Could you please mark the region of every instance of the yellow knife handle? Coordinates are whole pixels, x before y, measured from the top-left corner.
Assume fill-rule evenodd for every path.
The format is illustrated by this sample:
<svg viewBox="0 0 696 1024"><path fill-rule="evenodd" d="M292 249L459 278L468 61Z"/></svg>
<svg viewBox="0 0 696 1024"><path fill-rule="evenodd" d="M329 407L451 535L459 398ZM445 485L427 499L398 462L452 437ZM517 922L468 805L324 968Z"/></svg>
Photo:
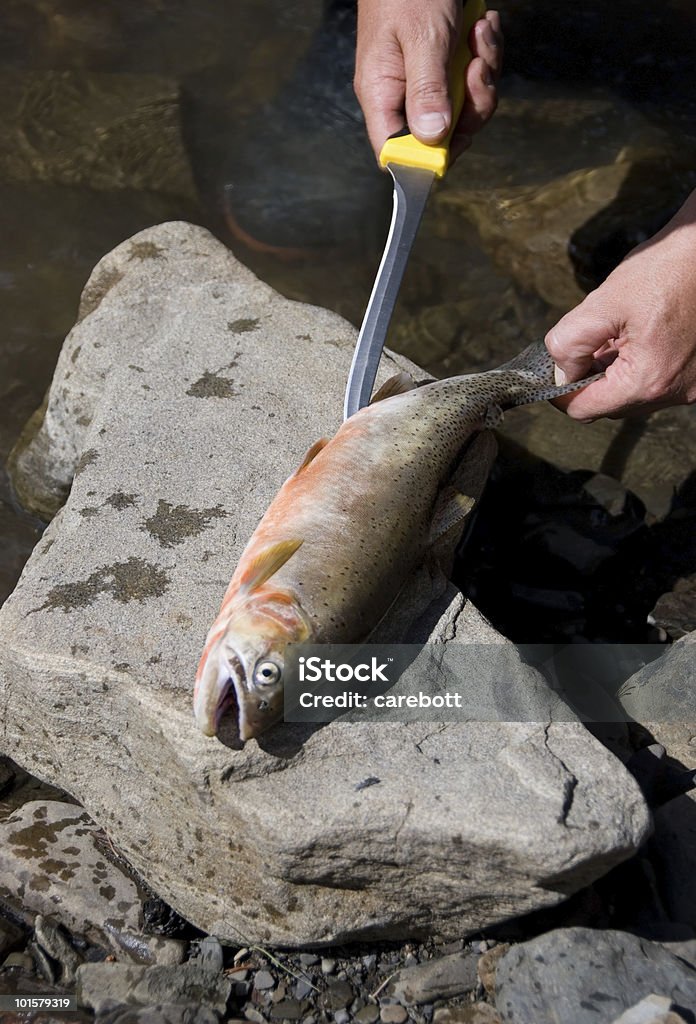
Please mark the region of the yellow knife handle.
<svg viewBox="0 0 696 1024"><path fill-rule="evenodd" d="M465 80L465 72L473 57L468 41L471 30L476 21L485 16L486 8L484 0L467 0L463 13L462 25L458 43L450 64L449 73L449 91L452 104L452 120L450 129L444 141L437 145L428 145L419 141L406 129L387 139L380 153L379 162L384 169L390 163L420 168L431 171L439 178L443 177L449 165L449 152L451 138L463 107L466 93Z"/></svg>

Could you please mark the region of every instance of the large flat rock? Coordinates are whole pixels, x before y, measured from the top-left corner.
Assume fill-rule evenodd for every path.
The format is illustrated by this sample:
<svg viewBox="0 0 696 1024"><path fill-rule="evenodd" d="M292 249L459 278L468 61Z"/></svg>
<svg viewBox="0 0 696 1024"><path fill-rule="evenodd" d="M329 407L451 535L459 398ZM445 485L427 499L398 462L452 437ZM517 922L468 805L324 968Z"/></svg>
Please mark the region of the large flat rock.
<svg viewBox="0 0 696 1024"><path fill-rule="evenodd" d="M13 471L22 493L56 507L73 479L67 502L50 525L0 616L0 697L3 749L21 764L73 794L156 891L199 927L234 941L300 945L373 937L456 935L560 900L633 852L649 831L649 814L633 778L578 722L557 722L555 697L539 698L538 720L518 723L334 723L318 730L282 725L239 750L196 732L191 714L192 682L201 646L241 549L280 484L315 438L337 428L355 331L333 313L287 301L260 282L203 229L170 223L135 236L101 261L85 289L78 324L65 342L41 428L17 451ZM402 636L464 642L505 642L444 579L420 573L399 608ZM509 684L525 696L534 686L523 670ZM383 378L405 363L396 356L384 359Z"/></svg>

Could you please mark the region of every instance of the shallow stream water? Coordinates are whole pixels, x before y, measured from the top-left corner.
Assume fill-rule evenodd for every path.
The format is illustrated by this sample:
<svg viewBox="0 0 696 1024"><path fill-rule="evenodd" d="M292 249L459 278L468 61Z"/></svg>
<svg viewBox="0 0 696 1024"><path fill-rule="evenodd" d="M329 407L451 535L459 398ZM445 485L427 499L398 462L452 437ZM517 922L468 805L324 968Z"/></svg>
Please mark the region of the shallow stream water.
<svg viewBox="0 0 696 1024"><path fill-rule="evenodd" d="M387 230L391 192L369 153L351 87L353 49L351 4L339 0L324 8L318 0L238 0L234 3L175 0L4 0L0 38L0 228L0 459L4 461L29 415L40 403L90 270L102 255L137 230L167 219L188 219L214 230L256 273L286 295L335 309L359 324ZM389 343L438 375L488 368L540 336L630 249L662 224L696 183L696 0L671 0L654 8L635 0L588 0L583 5L501 0L508 55L499 113L433 196L412 256ZM616 423L583 427L556 419L551 442L546 418L533 414L510 416L506 434L560 470L605 470L637 492L647 506L648 527L671 512L671 494L688 479L696 449L696 423L667 415L639 442ZM5 473L0 476L0 601L9 594L42 527L15 505ZM490 579L478 565L478 595L489 593Z"/></svg>

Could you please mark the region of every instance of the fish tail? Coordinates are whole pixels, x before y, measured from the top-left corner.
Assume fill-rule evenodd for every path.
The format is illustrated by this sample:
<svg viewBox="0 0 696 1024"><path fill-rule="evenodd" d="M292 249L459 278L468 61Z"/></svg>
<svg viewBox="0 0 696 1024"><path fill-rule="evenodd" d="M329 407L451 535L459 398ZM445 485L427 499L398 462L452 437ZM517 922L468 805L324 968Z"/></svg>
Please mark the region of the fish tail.
<svg viewBox="0 0 696 1024"><path fill-rule="evenodd" d="M578 390L600 378L602 374L596 374L580 381L558 386L555 380L555 365L543 341L537 341L530 345L500 368L497 372L503 375L510 375L510 381L514 376L515 384L507 390L506 399L502 408L508 408L533 402L553 399Z"/></svg>

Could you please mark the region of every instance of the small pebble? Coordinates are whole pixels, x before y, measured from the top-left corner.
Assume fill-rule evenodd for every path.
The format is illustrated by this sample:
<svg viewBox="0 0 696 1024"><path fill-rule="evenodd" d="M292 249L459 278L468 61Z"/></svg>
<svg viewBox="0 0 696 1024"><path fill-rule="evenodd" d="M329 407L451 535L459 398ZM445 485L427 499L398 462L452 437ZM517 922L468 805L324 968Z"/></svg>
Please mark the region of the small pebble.
<svg viewBox="0 0 696 1024"><path fill-rule="evenodd" d="M265 1024L266 1019L261 1012L251 1005L247 1004L244 1008L243 1012L246 1019L253 1022L253 1024Z"/></svg>
<svg viewBox="0 0 696 1024"><path fill-rule="evenodd" d="M301 1004L297 1001L292 999L286 999L274 1005L271 1010L271 1015L272 1019L276 1019L301 1020L303 1012Z"/></svg>
<svg viewBox="0 0 696 1024"><path fill-rule="evenodd" d="M294 994L295 998L301 1001L311 996L313 989L313 985L308 979L300 978L296 983L294 989Z"/></svg>
<svg viewBox="0 0 696 1024"><path fill-rule="evenodd" d="M403 1006L396 1004L395 1005L383 1006L380 1011L380 1018L383 1024L404 1024L408 1017L408 1012Z"/></svg>
<svg viewBox="0 0 696 1024"><path fill-rule="evenodd" d="M234 963L237 963L244 959L249 953L249 949L245 947L237 951L237 952L234 956Z"/></svg>
<svg viewBox="0 0 696 1024"><path fill-rule="evenodd" d="M302 967L306 968L315 965L319 963L320 959L316 954L306 953L302 953L299 957L300 962Z"/></svg>
<svg viewBox="0 0 696 1024"><path fill-rule="evenodd" d="M321 963L321 970L324 975L329 975L333 973L336 968L336 962L334 959L326 958L322 958Z"/></svg>
<svg viewBox="0 0 696 1024"><path fill-rule="evenodd" d="M418 960L416 956L410 951L404 958L404 966L408 968L418 965Z"/></svg>
<svg viewBox="0 0 696 1024"><path fill-rule="evenodd" d="M487 952L488 948L488 943L484 940L478 943L478 952L482 954Z"/></svg>
<svg viewBox="0 0 696 1024"><path fill-rule="evenodd" d="M349 1012L345 1009L340 1009L334 1013L334 1018L335 1024L349 1024L351 1017Z"/></svg>
<svg viewBox="0 0 696 1024"><path fill-rule="evenodd" d="M379 1019L380 1013L379 1008L373 1004L367 1004L360 1009L355 1015L355 1021L359 1024L374 1024Z"/></svg>
<svg viewBox="0 0 696 1024"><path fill-rule="evenodd" d="M275 986L275 980L272 974L267 971L262 970L257 972L254 978L254 986L257 990L262 991L270 989Z"/></svg>
<svg viewBox="0 0 696 1024"><path fill-rule="evenodd" d="M24 953L14 952L7 956L3 963L3 968L20 968L28 973L33 972L34 966L33 958L28 954Z"/></svg>
<svg viewBox="0 0 696 1024"><path fill-rule="evenodd" d="M377 957L374 953L363 957L362 962L367 971L371 971L375 970L377 963Z"/></svg>
<svg viewBox="0 0 696 1024"><path fill-rule="evenodd" d="M323 1003L326 1008L334 1012L338 1010L347 1008L352 1002L354 998L354 993L350 984L345 981L335 981L330 984L323 997Z"/></svg>
<svg viewBox="0 0 696 1024"><path fill-rule="evenodd" d="M446 955L458 952L463 948L463 940L459 939L443 945L439 947L439 951L444 955Z"/></svg>
<svg viewBox="0 0 696 1024"><path fill-rule="evenodd" d="M205 968L218 972L222 970L224 956L222 947L218 939L213 936L208 936L197 943L190 960Z"/></svg>
<svg viewBox="0 0 696 1024"><path fill-rule="evenodd" d="M274 1003L278 1003L284 999L285 999L287 992L287 986L285 982L281 982L271 996Z"/></svg>

